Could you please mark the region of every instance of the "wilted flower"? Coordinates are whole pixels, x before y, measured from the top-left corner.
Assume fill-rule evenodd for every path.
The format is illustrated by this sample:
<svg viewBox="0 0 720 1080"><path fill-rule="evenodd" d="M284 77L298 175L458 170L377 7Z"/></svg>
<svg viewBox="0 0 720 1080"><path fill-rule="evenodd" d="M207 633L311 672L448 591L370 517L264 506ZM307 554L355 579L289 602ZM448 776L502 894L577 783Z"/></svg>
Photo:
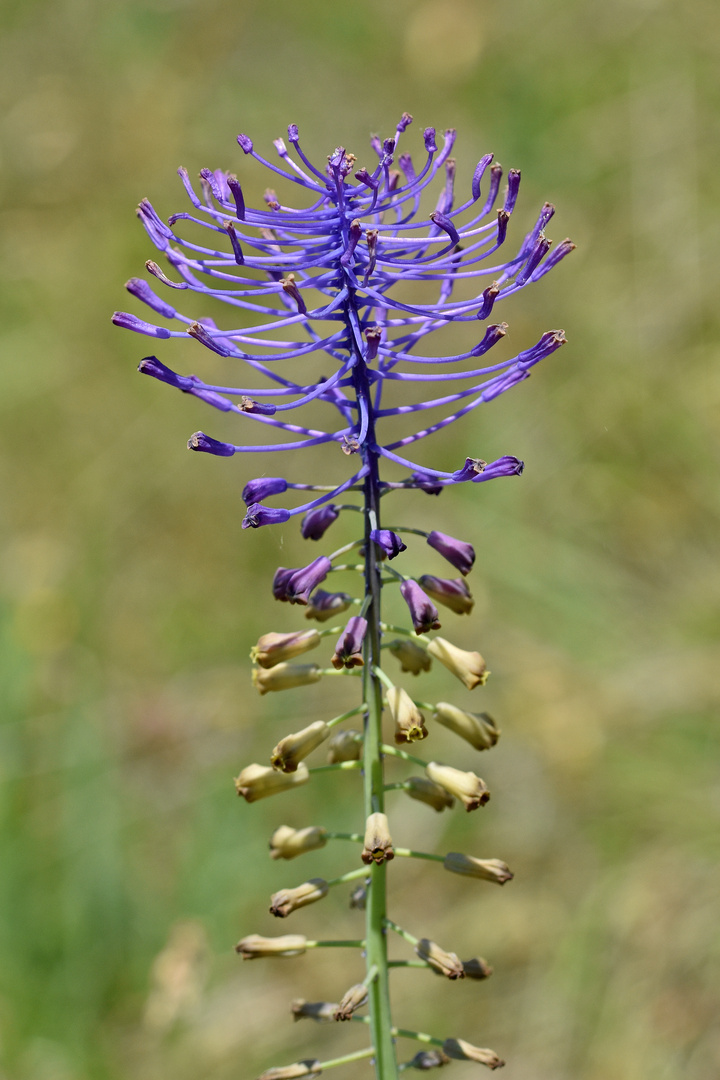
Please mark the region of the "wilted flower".
<svg viewBox="0 0 720 1080"><path fill-rule="evenodd" d="M363 850L361 856L363 862L367 864L373 863L380 864L394 858L394 854L391 837L389 831L387 816L383 813L373 813L367 818Z"/></svg>
<svg viewBox="0 0 720 1080"><path fill-rule="evenodd" d="M306 951L307 939L304 935L287 935L276 937L264 937L256 934L247 936L239 941L235 948L236 952L240 954L244 960L257 958L272 957L292 957L300 955Z"/></svg>
<svg viewBox="0 0 720 1080"><path fill-rule="evenodd" d="M458 1060L469 1060L483 1064L493 1070L502 1066L506 1063L501 1060L495 1052L489 1049L478 1048L461 1039L446 1039L443 1045L443 1050L450 1058Z"/></svg>
<svg viewBox="0 0 720 1080"><path fill-rule="evenodd" d="M244 769L235 780L236 792L250 803L262 798L284 791L309 781L309 773L304 763L300 763L294 773L281 773L271 767L258 764L251 764Z"/></svg>
<svg viewBox="0 0 720 1080"><path fill-rule="evenodd" d="M434 720L451 730L471 744L476 749L482 751L490 748L496 744L500 733L493 719L486 713L477 714L468 712L446 702L438 702L435 707L433 715Z"/></svg>
<svg viewBox="0 0 720 1080"><path fill-rule="evenodd" d="M362 756L362 739L359 732L351 730L342 730L333 733L328 743L327 761L331 764L342 762L359 760Z"/></svg>
<svg viewBox="0 0 720 1080"><path fill-rule="evenodd" d="M405 782L404 790L412 798L425 803L439 812L454 805L454 799L443 787L426 777L411 776Z"/></svg>
<svg viewBox="0 0 720 1080"><path fill-rule="evenodd" d="M270 842L270 854L272 859L290 859L306 852L324 847L327 842L327 830L323 827L311 826L298 830L286 825L281 825L273 832Z"/></svg>
<svg viewBox="0 0 720 1080"><path fill-rule="evenodd" d="M427 939L421 939L415 947L415 951L419 958L425 961L437 972L453 980L465 977L462 963L456 954L444 950L434 942Z"/></svg>
<svg viewBox="0 0 720 1080"><path fill-rule="evenodd" d="M450 852L446 855L443 864L445 869L457 874L475 877L494 882L502 885L514 877L506 864L500 860L494 859L484 860L459 853Z"/></svg>
<svg viewBox="0 0 720 1080"><path fill-rule="evenodd" d="M300 731L284 738L277 744L272 753L271 761L272 767L286 773L292 773L297 770L301 761L329 737L331 730L324 721L316 721Z"/></svg>
<svg viewBox="0 0 720 1080"><path fill-rule="evenodd" d="M346 611L353 603L353 598L344 592L330 593L323 590L317 589L310 597L305 613L305 617L320 622L324 622Z"/></svg>
<svg viewBox="0 0 720 1080"><path fill-rule="evenodd" d="M316 878L308 881L295 888L282 890L273 894L271 900L270 913L278 917L285 917L297 909L313 903L325 897L328 892L328 884L324 879Z"/></svg>
<svg viewBox="0 0 720 1080"><path fill-rule="evenodd" d="M489 799L490 795L484 781L472 772L464 772L455 768L430 761L426 767L428 777L442 787L450 794L459 799L465 806L466 810L470 811L484 805Z"/></svg>
<svg viewBox="0 0 720 1080"><path fill-rule="evenodd" d="M317 664L292 664L283 662L266 669L260 668L254 668L252 677L254 685L262 695L272 691L280 691L317 682L322 678L322 670Z"/></svg>
<svg viewBox="0 0 720 1080"><path fill-rule="evenodd" d="M426 650L411 640L403 638L391 641L388 645L389 650L400 662L402 672L410 672L415 675L431 669L432 661Z"/></svg>
<svg viewBox="0 0 720 1080"><path fill-rule="evenodd" d="M311 630L288 633L280 633L270 632L261 636L256 645L252 647L250 656L253 661L264 668L270 668L314 648L320 644L321 638L317 630Z"/></svg>
<svg viewBox="0 0 720 1080"><path fill-rule="evenodd" d="M335 1020L340 1021L349 1020L358 1009L367 1003L368 994L367 987L363 984L356 984L347 991L343 996L334 1015Z"/></svg>
<svg viewBox="0 0 720 1080"><path fill-rule="evenodd" d="M463 579L444 579L429 575L422 575L418 580L418 585L433 599L447 607L457 614L469 614L474 606L474 602L467 585Z"/></svg>
<svg viewBox="0 0 720 1080"><path fill-rule="evenodd" d="M441 625L438 618L438 611L420 586L413 580L407 579L400 585L400 591L408 606L416 634L425 633L432 629L439 629Z"/></svg>
<svg viewBox="0 0 720 1080"><path fill-rule="evenodd" d="M479 685L484 685L488 675L484 659L479 653L462 650L441 637L436 637L427 645L427 651L462 681L468 689L472 689Z"/></svg>
<svg viewBox="0 0 720 1080"><path fill-rule="evenodd" d="M425 726L424 717L405 690L397 686L387 690L386 698L389 709L395 725L395 742L399 744L418 741L426 738L428 733Z"/></svg>

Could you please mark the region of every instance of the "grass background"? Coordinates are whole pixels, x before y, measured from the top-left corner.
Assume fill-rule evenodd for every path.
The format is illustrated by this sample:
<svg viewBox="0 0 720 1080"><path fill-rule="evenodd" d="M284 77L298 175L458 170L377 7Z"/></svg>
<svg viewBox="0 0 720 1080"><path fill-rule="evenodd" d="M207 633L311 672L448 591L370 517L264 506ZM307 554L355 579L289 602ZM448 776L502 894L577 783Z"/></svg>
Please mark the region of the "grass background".
<svg viewBox="0 0 720 1080"><path fill-rule="evenodd" d="M270 1064L362 1046L363 1031L290 1025L290 998L333 998L355 979L355 960L329 951L294 962L240 966L231 946L243 932L279 932L264 912L269 891L338 867L336 851L278 868L264 854L269 831L292 812L302 824L335 816L355 825L355 785L326 778L289 801L246 806L234 798L230 777L289 730L345 701L338 691L259 699L249 690L248 649L259 633L301 624L264 601L273 567L307 561L294 529L241 534L241 484L267 467L184 453L188 433L211 422L201 404L134 375L143 340L110 327L109 313L128 304L122 285L152 254L133 208L147 194L164 214L183 206L176 165L236 168L256 199L265 182L234 144L241 129L265 147L293 120L316 158L342 143L362 156L370 130L388 134L405 108L419 126L456 127L459 178L488 150L524 174L519 216L528 224L545 198L559 207L549 235L578 242L573 258L502 311L518 344L563 325L571 342L522 387L436 444L437 460L455 460L457 443L487 458L513 452L529 463L523 478L412 504L418 526L441 526L477 544L476 614L452 636L478 641L494 672L481 703L500 719L504 738L482 765L495 798L479 820L405 805L402 838L504 857L518 876L504 891L402 865L392 902L410 927L465 955L483 954L496 968L490 983L452 985L397 973L396 996L400 1021L497 1048L514 1080L712 1080L720 1070L717 1006L720 787L717 770L718 501L717 240L720 15L712 0L513 1L501 7L479 0L368 0L362 5L214 0L5 0L0 9L2 397L2 617L0 751L0 1076L5 1080L250 1078ZM311 934L355 924L335 896L287 928ZM362 1062L344 1075L370 1075Z"/></svg>

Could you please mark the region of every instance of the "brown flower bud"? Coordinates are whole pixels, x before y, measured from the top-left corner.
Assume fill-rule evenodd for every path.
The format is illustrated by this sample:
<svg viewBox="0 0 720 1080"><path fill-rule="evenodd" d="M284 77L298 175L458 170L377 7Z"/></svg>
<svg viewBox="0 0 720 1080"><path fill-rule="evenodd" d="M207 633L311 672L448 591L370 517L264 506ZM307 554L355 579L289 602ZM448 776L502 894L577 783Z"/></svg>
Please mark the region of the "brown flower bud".
<svg viewBox="0 0 720 1080"><path fill-rule="evenodd" d="M324 898L328 892L328 886L327 881L319 879L311 879L297 887L290 889L281 890L272 895L271 900L270 913L277 917L286 917L293 911Z"/></svg>
<svg viewBox="0 0 720 1080"><path fill-rule="evenodd" d="M458 798L464 805L467 811L471 811L485 804L490 799L490 794L483 780L471 772L464 772L455 768L430 761L426 767L427 776L442 787L450 794Z"/></svg>
<svg viewBox="0 0 720 1080"><path fill-rule="evenodd" d="M462 963L456 954L445 951L434 942L427 939L421 939L415 947L415 952L421 959L426 961L435 971L453 980L465 977Z"/></svg>
<svg viewBox="0 0 720 1080"><path fill-rule="evenodd" d="M295 772L302 760L322 743L330 734L331 730L324 721L315 721L307 727L298 732L285 737L275 747L271 756L271 765L277 770L287 773Z"/></svg>
<svg viewBox="0 0 720 1080"><path fill-rule="evenodd" d="M439 812L446 808L451 808L455 802L452 796L440 785L425 777L412 776L407 779L405 791L410 797L423 802L432 807Z"/></svg>
<svg viewBox="0 0 720 1080"><path fill-rule="evenodd" d="M277 1067L266 1070L256 1080L295 1080L302 1077L312 1080L320 1076L322 1071L317 1060L304 1060L306 1061L297 1062L285 1067Z"/></svg>
<svg viewBox="0 0 720 1080"><path fill-rule="evenodd" d="M438 1067L449 1063L449 1058L439 1049L419 1051L408 1064L408 1066L419 1070L427 1070L434 1067Z"/></svg>
<svg viewBox="0 0 720 1080"><path fill-rule="evenodd" d="M383 813L373 813L367 819L363 850L361 856L363 862L369 864L373 862L380 864L394 858L394 854L391 837L389 831L387 816Z"/></svg>
<svg viewBox="0 0 720 1080"><path fill-rule="evenodd" d="M270 842L270 854L272 859L290 859L309 851L324 847L327 842L327 830L322 827L311 826L301 830L297 830L287 825L281 825L273 833Z"/></svg>
<svg viewBox="0 0 720 1080"><path fill-rule="evenodd" d="M307 938L303 935L287 935L276 937L264 937L256 934L247 936L239 941L235 948L236 952L240 954L244 960L266 957L293 957L303 954L306 949Z"/></svg>
<svg viewBox="0 0 720 1080"><path fill-rule="evenodd" d="M320 644L321 638L319 632L313 628L309 630L290 633L279 633L271 632L261 636L256 645L252 647L250 654L251 660L266 669L291 659L314 648Z"/></svg>
<svg viewBox="0 0 720 1080"><path fill-rule="evenodd" d="M492 1070L504 1066L505 1062L498 1057L493 1050L478 1048L460 1039L446 1039L443 1045L444 1052L451 1058L458 1060L469 1060L484 1064Z"/></svg>
<svg viewBox="0 0 720 1080"><path fill-rule="evenodd" d="M328 749L327 760L330 764L361 759L362 753L362 742L358 732L351 730L335 731L328 742Z"/></svg>
<svg viewBox="0 0 720 1080"><path fill-rule="evenodd" d="M494 859L484 860L459 853L450 852L446 855L443 864L446 870L462 875L475 877L497 883L501 885L512 879L513 875L506 864L500 860Z"/></svg>
<svg viewBox="0 0 720 1080"><path fill-rule="evenodd" d="M349 1020L355 1012L367 1002L368 994L365 984L357 984L350 988L343 996L334 1015L335 1021L342 1021Z"/></svg>
<svg viewBox="0 0 720 1080"><path fill-rule="evenodd" d="M475 714L466 711L446 702L438 702L435 707L433 719L447 728L451 730L471 744L476 749L482 751L490 748L496 744L500 733L493 719L486 713Z"/></svg>
<svg viewBox="0 0 720 1080"><path fill-rule="evenodd" d="M432 665L432 661L426 650L410 639L396 639L389 643L388 647L393 656L400 661L402 671L417 675L424 671L429 671Z"/></svg>
<svg viewBox="0 0 720 1080"><path fill-rule="evenodd" d="M418 741L426 738L428 733L425 726L424 717L405 690L397 686L387 690L386 699L391 715L395 724L395 742L399 744Z"/></svg>
<svg viewBox="0 0 720 1080"><path fill-rule="evenodd" d="M462 650L441 637L436 636L427 647L427 651L463 682L469 690L479 685L484 685L489 674L486 670L485 661L479 653Z"/></svg>
<svg viewBox="0 0 720 1080"><path fill-rule="evenodd" d="M290 1004L294 1022L304 1018L310 1018L320 1022L326 1022L334 1020L334 1015L338 1008L338 1003L322 1002L311 1003L301 999L296 999Z"/></svg>
<svg viewBox="0 0 720 1080"><path fill-rule="evenodd" d="M473 979L480 980L486 979L492 975L493 969L483 958L477 957L463 962L463 968L466 977Z"/></svg>
<svg viewBox="0 0 720 1080"><path fill-rule="evenodd" d="M250 803L262 798L284 791L308 781L309 773L304 763L300 763L294 773L289 774L281 773L270 767L257 764L251 764L244 769L234 781L238 795L242 796Z"/></svg>
<svg viewBox="0 0 720 1080"><path fill-rule="evenodd" d="M268 669L255 668L252 674L253 684L262 696L271 691L278 691L318 682L322 676L322 669L317 664L293 664L281 662Z"/></svg>

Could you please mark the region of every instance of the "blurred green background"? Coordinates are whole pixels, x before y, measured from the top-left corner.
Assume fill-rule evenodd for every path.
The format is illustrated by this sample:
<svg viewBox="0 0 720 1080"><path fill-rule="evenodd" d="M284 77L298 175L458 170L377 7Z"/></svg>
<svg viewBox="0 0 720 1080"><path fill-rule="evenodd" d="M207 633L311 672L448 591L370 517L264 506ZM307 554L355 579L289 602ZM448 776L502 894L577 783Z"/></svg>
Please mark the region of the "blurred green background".
<svg viewBox="0 0 720 1080"><path fill-rule="evenodd" d="M502 310L518 348L563 325L571 342L523 385L424 451L426 461L515 453L529 464L523 478L409 503L401 517L475 541L477 611L449 636L482 649L494 673L481 702L502 724L501 744L481 762L494 799L479 815L437 814L420 804L397 802L400 839L507 859L517 879L503 890L396 862L394 905L412 931L494 964L494 978L478 985L396 975L398 1020L496 1048L514 1080L712 1080L720 1074L718 935L720 788L717 766L718 499L718 153L720 14L714 0L544 0L394 0L348 4L185 0L5 0L0 7L3 490L0 775L0 1076L5 1080L253 1078L265 1066L362 1045L361 1028L291 1025L290 998L335 998L355 980L357 959L328 950L301 960L240 965L231 948L241 934L279 932L265 908L271 890L353 864L334 848L280 867L266 858L267 836L281 821L357 823L356 778L324 777L296 794L249 807L235 798L230 777L289 731L347 701L347 685L260 698L249 688L248 648L261 632L300 627L301 615L266 601L273 567L308 561L296 527L242 534L241 484L276 464L186 454L184 443L195 428L230 435L200 403L134 374L151 343L109 325L113 308L137 309L122 287L154 254L133 209L147 195L164 215L185 206L175 167L236 169L254 202L268 181L234 143L241 129L272 155L271 140L297 121L307 149L320 158L341 142L364 160L369 131L389 135L404 108L416 116L406 148L425 125L456 126L459 184L486 150L524 173L515 237L547 198L559 208L548 235L578 242L573 257ZM356 919L337 896L293 919L281 932L351 931ZM455 693L436 672L421 695ZM436 751L451 759L458 746L434 732ZM342 1075L370 1076L362 1062Z"/></svg>

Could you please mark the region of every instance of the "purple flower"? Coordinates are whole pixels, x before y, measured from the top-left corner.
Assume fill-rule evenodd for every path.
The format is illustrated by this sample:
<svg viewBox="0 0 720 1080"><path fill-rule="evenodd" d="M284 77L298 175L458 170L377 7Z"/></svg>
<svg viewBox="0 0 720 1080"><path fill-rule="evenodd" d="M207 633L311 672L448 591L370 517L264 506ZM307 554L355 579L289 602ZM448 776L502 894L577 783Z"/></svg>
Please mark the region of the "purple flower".
<svg viewBox="0 0 720 1080"><path fill-rule="evenodd" d="M353 603L352 597L342 592L330 593L317 588L310 597L305 613L306 618L314 619L319 622L324 622L348 609Z"/></svg>
<svg viewBox="0 0 720 1080"><path fill-rule="evenodd" d="M285 599L292 603L304 605L308 603L310 594L325 578L332 565L330 560L325 556L320 556L307 566L295 571L285 584Z"/></svg>
<svg viewBox="0 0 720 1080"><path fill-rule="evenodd" d="M420 471L416 471L412 473L412 479L415 483L416 487L430 495L439 495L443 490L444 486L442 483L438 483L436 478L427 473Z"/></svg>
<svg viewBox="0 0 720 1080"><path fill-rule="evenodd" d="M469 574L475 562L475 552L471 544L456 539L446 534L434 530L427 536L427 543L465 576Z"/></svg>
<svg viewBox="0 0 720 1080"><path fill-rule="evenodd" d="M277 508L268 508L258 503L254 503L248 506L246 514L242 522L242 529L253 528L258 528L265 525L283 523L290 519L290 513L287 509Z"/></svg>
<svg viewBox="0 0 720 1080"><path fill-rule="evenodd" d="M474 606L474 602L466 582L462 579L444 579L429 575L422 575L417 582L430 597L458 614L469 614Z"/></svg>
<svg viewBox="0 0 720 1080"><path fill-rule="evenodd" d="M296 573L296 568L289 568L279 567L275 572L273 579L272 588L274 598L281 601L286 602L290 599L287 594L287 586L291 577Z"/></svg>
<svg viewBox="0 0 720 1080"><path fill-rule="evenodd" d="M207 435L200 431L194 433L188 441L188 449L195 451L200 451L212 454L218 456L232 456L235 452L235 447L231 444L219 441Z"/></svg>
<svg viewBox="0 0 720 1080"><path fill-rule="evenodd" d="M338 670L344 667L349 669L359 666L363 666L362 647L368 625L366 619L360 616L354 616L349 619L346 627L337 642L332 660L333 666Z"/></svg>
<svg viewBox="0 0 720 1080"><path fill-rule="evenodd" d="M260 502L265 498L272 495L284 493L287 489L287 483L283 478L275 477L262 477L248 481L243 490L242 495L243 501L248 505L256 502Z"/></svg>
<svg viewBox="0 0 720 1080"><path fill-rule="evenodd" d="M391 560L407 548L398 534L390 530L384 529L376 529L371 531L370 538L379 546L385 557Z"/></svg>
<svg viewBox="0 0 720 1080"><path fill-rule="evenodd" d="M475 483L502 476L521 475L524 469L524 462L513 456L504 456L485 466L481 473L472 479Z"/></svg>
<svg viewBox="0 0 720 1080"><path fill-rule="evenodd" d="M302 520L301 531L303 537L315 540L320 540L326 531L339 515L339 511L334 504L324 504L308 512Z"/></svg>
<svg viewBox="0 0 720 1080"><path fill-rule="evenodd" d="M400 591L408 606L416 633L426 633L432 629L439 629L441 626L437 609L423 590L415 581L407 579L401 584Z"/></svg>

